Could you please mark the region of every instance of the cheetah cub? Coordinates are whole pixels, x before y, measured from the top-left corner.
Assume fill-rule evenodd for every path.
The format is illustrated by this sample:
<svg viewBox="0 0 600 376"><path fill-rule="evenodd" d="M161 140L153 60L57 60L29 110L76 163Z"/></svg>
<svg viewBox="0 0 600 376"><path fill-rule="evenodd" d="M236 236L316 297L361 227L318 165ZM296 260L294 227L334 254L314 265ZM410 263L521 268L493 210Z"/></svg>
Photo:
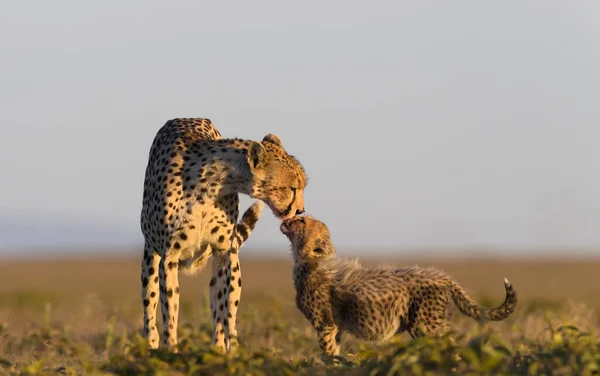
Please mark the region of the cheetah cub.
<svg viewBox="0 0 600 376"><path fill-rule="evenodd" d="M478 306L455 281L441 271L433 268L407 267L403 268L381 267L371 269L362 267L357 261L348 261L336 257L327 226L322 222L308 216L296 216L282 222L280 230L290 239L294 263L293 275L297 306L317 331L319 344L324 356L339 356L342 332L348 332L358 338L370 341L386 341L397 333L408 332L412 338L423 336L435 336L443 334L448 328L448 306L451 299L463 314L478 320L504 320L514 311L518 297L508 280L504 280L506 294L505 301L497 308L489 309Z"/></svg>

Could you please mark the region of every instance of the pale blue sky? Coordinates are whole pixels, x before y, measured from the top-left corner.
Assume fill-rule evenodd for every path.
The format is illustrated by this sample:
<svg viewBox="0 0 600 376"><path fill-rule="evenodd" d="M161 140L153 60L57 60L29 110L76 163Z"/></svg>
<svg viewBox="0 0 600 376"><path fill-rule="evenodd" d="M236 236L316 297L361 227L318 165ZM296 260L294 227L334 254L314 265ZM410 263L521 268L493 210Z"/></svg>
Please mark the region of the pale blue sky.
<svg viewBox="0 0 600 376"><path fill-rule="evenodd" d="M143 1L101 1L5 2L0 13L0 122L3 131L0 140L0 254L23 248L134 246L140 243L139 218L144 170L152 138L166 120L177 117L210 117L224 136L259 140L268 132L279 134L289 152L300 158L310 178L305 195L307 213L326 221L339 249L380 250L487 248L493 249L584 248L596 253L600 245L600 3L592 1L413 2L349 1L291 2ZM287 250L287 239L279 233L277 220L266 211L246 247Z"/></svg>

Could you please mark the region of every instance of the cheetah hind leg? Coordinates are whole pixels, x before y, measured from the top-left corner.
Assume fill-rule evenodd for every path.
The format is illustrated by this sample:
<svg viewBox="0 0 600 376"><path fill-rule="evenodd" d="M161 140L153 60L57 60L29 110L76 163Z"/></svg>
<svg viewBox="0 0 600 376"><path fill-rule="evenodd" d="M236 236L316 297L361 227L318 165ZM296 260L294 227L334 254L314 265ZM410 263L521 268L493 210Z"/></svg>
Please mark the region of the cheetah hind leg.
<svg viewBox="0 0 600 376"><path fill-rule="evenodd" d="M241 296L242 286L241 272L238 251L234 247L229 254L229 264L227 270L227 295L225 303L225 308L227 315L225 324L226 334L226 348L228 352L235 351L239 344L238 341L237 322L236 324L238 310Z"/></svg>
<svg viewBox="0 0 600 376"><path fill-rule="evenodd" d="M225 328L226 322L224 318L224 314L225 304L227 301L225 297L227 292L226 284L227 272L227 259L222 252L213 252L212 269L212 277L209 285L210 303L211 317L212 315L213 338L212 345L222 352L226 352L225 333Z"/></svg>
<svg viewBox="0 0 600 376"><path fill-rule="evenodd" d="M335 340L334 355L331 356L331 362L336 366L347 366L351 367L357 364L351 360L346 359L344 356L340 355L341 349L341 342L343 333L342 329L338 329L338 331L335 336Z"/></svg>
<svg viewBox="0 0 600 376"><path fill-rule="evenodd" d="M156 323L156 317L157 305L159 298L159 286L158 275L159 265L161 257L152 251L147 244L144 251L144 257L142 261L142 289L143 311L144 315L143 324L143 337L147 339L149 343L150 349L157 349L159 344L159 335Z"/></svg>
<svg viewBox="0 0 600 376"><path fill-rule="evenodd" d="M414 323L407 328L406 330L413 339L421 337L441 337L447 333L449 328L448 319L448 312L444 310L445 311L435 312L425 320L417 318ZM456 352L453 356L453 361L455 364L451 369L454 373L456 370L456 366L462 359ZM456 342L455 337L449 336L448 339L452 347L456 349Z"/></svg>
<svg viewBox="0 0 600 376"><path fill-rule="evenodd" d="M177 351L177 337L178 319L179 297L178 266L179 256L177 253L169 253L161 259L159 267L160 297L163 322L163 345L176 354Z"/></svg>
<svg viewBox="0 0 600 376"><path fill-rule="evenodd" d="M341 332L337 326L333 325L327 325L317 332L320 347L322 351L321 360L326 364L336 366L345 365L349 363L344 357L340 356L340 352Z"/></svg>

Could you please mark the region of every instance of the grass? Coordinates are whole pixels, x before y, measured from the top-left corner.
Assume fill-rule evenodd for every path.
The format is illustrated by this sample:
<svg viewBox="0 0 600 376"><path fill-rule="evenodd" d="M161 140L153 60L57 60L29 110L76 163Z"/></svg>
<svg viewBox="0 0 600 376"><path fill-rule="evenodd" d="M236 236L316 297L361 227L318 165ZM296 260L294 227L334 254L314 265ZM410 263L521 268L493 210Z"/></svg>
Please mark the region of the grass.
<svg viewBox="0 0 600 376"><path fill-rule="evenodd" d="M179 333L179 354L173 354L163 350L151 351L140 336L141 308L138 260L59 260L44 262L5 262L0 265L0 374L133 375L385 375L404 374L592 375L600 373L600 320L596 312L600 307L600 261L471 260L417 262L424 265L434 264L455 277L479 303L490 306L499 304L503 298L502 277L507 276L520 294L517 312L506 321L481 325L454 312L452 329L456 344L447 338L410 340L407 336L399 336L384 344L367 343L346 337L342 345L343 363L336 365L325 364L320 360L315 333L294 306L290 263L286 261L252 259L243 257L242 268L245 283L238 319L240 347L234 355L222 355L210 346L211 326L207 299L209 271L194 277L181 277L182 294ZM396 260L398 264L414 264L417 260Z"/></svg>

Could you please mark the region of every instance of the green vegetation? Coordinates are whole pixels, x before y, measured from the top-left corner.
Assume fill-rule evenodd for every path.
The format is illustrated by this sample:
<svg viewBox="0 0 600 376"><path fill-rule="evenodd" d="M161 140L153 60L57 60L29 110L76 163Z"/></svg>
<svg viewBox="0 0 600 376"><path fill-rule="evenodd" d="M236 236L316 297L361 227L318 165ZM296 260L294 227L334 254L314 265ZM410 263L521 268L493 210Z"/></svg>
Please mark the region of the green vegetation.
<svg viewBox="0 0 600 376"><path fill-rule="evenodd" d="M6 324L0 325L0 370L10 374L84 374L153 375L267 375L278 374L335 375L455 374L591 375L600 373L600 339L597 335L597 317L583 307L567 304L556 311L519 312L510 323L492 323L481 326L458 317L454 335L456 343L448 337L437 339L425 338L412 341L406 336L399 336L386 344L377 345L346 339L343 346L344 359L334 364L325 364L320 359L314 334L305 323L287 319L280 305L267 298L261 308L248 309L241 318L241 333L245 334L241 347L234 355L224 355L210 347L210 322L204 321L194 324L186 321L180 325L179 353L173 354L163 350L151 351L136 330L115 331L116 315L104 319L105 329L98 333L75 333L68 326L52 319L50 305L45 307L43 320L25 329L18 335L12 334Z"/></svg>
<svg viewBox="0 0 600 376"><path fill-rule="evenodd" d="M518 311L506 321L482 325L453 311L452 326L454 341L448 336L437 339L427 338L412 340L406 335L401 335L384 344L377 345L345 337L342 346L343 359L326 363L321 360L314 331L295 308L291 289L275 293L263 288L257 276L244 292L238 320L240 347L235 354L225 355L211 347L211 326L205 287L190 288L198 282L193 278L184 281L189 290L182 295L182 308L179 330L179 351L176 355L163 350L151 351L140 336L141 310L136 280L137 268L133 265L113 278L131 278L131 283L108 287L87 281L87 293L73 292L81 286L67 283L62 285L32 282L31 278L12 282L25 288L4 289L0 294L0 374L31 375L267 375L435 375L448 374L471 375L600 375L600 319L594 311L597 294L586 292L590 300L580 299L573 301L559 296L520 297ZM502 292L501 279L494 288L472 292L481 303L489 306L497 305ZM251 268L246 268L247 275L253 275ZM465 273L461 280L471 281Z"/></svg>

